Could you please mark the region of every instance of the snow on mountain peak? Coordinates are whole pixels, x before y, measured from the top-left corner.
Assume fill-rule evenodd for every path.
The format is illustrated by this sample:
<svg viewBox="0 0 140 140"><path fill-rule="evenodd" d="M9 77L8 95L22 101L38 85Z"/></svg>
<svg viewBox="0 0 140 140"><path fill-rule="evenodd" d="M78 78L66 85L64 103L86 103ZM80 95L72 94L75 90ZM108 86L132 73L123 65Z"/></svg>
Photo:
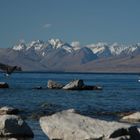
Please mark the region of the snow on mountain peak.
<svg viewBox="0 0 140 140"><path fill-rule="evenodd" d="M99 56L113 56L124 55L128 55L138 51L140 51L140 43L134 44L136 45L125 45L116 43L116 42L112 44L108 44L103 42L100 42L96 44L91 44L86 46L91 49L93 52L93 53L98 55Z"/></svg>
<svg viewBox="0 0 140 140"><path fill-rule="evenodd" d="M27 50L32 49L36 50L40 50L44 45L45 43L41 40L36 40L34 41L33 41L29 44L28 45Z"/></svg>
<svg viewBox="0 0 140 140"><path fill-rule="evenodd" d="M109 44L103 42L99 42L96 44L91 44L86 46L92 50L94 54L99 54L103 52L104 52L104 51L108 45Z"/></svg>
<svg viewBox="0 0 140 140"><path fill-rule="evenodd" d="M64 42L59 39L51 39L47 41L50 43L48 44L51 44L55 49L56 47L56 49L61 47L64 43Z"/></svg>
<svg viewBox="0 0 140 140"><path fill-rule="evenodd" d="M128 48L128 46L118 44L117 42L114 43L109 46L109 50L110 49L112 55L117 55L121 54L124 50Z"/></svg>
<svg viewBox="0 0 140 140"><path fill-rule="evenodd" d="M66 43L59 39L51 39L49 40L48 41L50 45L51 45L53 49L63 49L68 52L72 52L73 50L72 46L67 43Z"/></svg>
<svg viewBox="0 0 140 140"><path fill-rule="evenodd" d="M13 49L13 50L17 51L21 51L26 49L26 47L25 43L19 43L19 44L14 46Z"/></svg>
<svg viewBox="0 0 140 140"><path fill-rule="evenodd" d="M51 39L46 42L40 40L36 40L29 43L28 44L22 43L19 44L14 46L13 49L13 50L18 51L25 50L23 51L30 53L28 52L33 53L42 54L42 56L44 56L48 53L46 52L52 51L58 49L62 49L69 53L71 53L73 51L73 47L67 43L64 42L59 39Z"/></svg>
<svg viewBox="0 0 140 140"><path fill-rule="evenodd" d="M43 44L45 43L41 40L34 40L36 41L32 41L30 44L30 46L38 45Z"/></svg>
<svg viewBox="0 0 140 140"><path fill-rule="evenodd" d="M80 42L76 41L75 41L70 44L66 43L59 39L51 39L46 42L39 40L32 41L31 43L26 44L23 42L19 43L19 44L14 46L13 49L13 50L18 51L26 52L26 54L37 54L43 56L47 55L49 52L54 51L57 49L61 49L65 51L66 53L70 53L81 49ZM111 56L126 55L135 54L140 53L140 43L135 44L131 45L124 45L116 43L110 44L108 44L104 42L100 42L96 44L92 44L85 46L88 48L95 54L99 57L107 57Z"/></svg>

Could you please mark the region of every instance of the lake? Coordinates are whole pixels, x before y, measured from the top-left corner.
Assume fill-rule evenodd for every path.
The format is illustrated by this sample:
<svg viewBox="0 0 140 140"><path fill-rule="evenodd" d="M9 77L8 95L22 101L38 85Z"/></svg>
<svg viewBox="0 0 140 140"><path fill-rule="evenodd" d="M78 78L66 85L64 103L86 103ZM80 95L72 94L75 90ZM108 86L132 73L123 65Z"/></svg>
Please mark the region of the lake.
<svg viewBox="0 0 140 140"><path fill-rule="evenodd" d="M9 89L0 89L0 106L4 106L7 105L15 107L23 111L24 116L28 115L26 119L27 122L33 130L35 134L34 140L46 140L47 138L41 130L37 119L32 119L31 114L35 114L40 113L39 110L47 105L45 114L50 114L54 112L66 109L73 108L77 110L82 114L93 117L97 117L97 118L113 120L117 119L117 114L124 112L136 111L140 111L140 82L137 81L140 77L139 74L108 74L84 73L44 73L34 72L32 73L14 73L9 77L5 77L3 73L0 73L0 80L8 83L10 87ZM51 79L65 84L72 80L77 79L83 79L85 84L90 85L98 85L103 87L103 90L98 91L94 90L84 91L76 91L54 90L46 89L47 85L47 81ZM45 89L39 90L32 89L37 86L41 86ZM48 111L47 109L48 106Z"/></svg>

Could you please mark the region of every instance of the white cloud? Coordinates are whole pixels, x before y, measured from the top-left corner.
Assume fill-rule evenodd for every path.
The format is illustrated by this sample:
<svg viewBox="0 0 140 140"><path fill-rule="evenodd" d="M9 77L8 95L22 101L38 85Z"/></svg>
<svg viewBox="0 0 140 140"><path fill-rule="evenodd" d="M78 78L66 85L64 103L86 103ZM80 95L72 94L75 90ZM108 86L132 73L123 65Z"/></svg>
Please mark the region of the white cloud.
<svg viewBox="0 0 140 140"><path fill-rule="evenodd" d="M20 39L19 42L21 43L25 43L25 40L24 39Z"/></svg>
<svg viewBox="0 0 140 140"><path fill-rule="evenodd" d="M75 41L71 43L71 46L73 46L75 50L79 49L80 47L80 42L79 41Z"/></svg>
<svg viewBox="0 0 140 140"><path fill-rule="evenodd" d="M72 46L76 46L79 47L80 46L80 42L79 41L75 41L71 43Z"/></svg>
<svg viewBox="0 0 140 140"><path fill-rule="evenodd" d="M43 25L43 28L47 28L46 29L51 27L52 25L48 23L47 23Z"/></svg>

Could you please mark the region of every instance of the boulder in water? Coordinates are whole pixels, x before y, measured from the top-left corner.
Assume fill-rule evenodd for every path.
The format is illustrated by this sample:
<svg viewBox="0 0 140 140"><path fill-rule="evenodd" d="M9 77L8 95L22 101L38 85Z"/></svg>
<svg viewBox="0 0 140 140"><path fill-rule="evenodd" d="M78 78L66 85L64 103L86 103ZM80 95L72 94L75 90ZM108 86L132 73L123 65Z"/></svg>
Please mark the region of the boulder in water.
<svg viewBox="0 0 140 140"><path fill-rule="evenodd" d="M54 139L61 140L108 140L110 139L115 140L116 138L125 137L129 136L132 140L138 140L140 139L140 135L137 128L136 127L132 127L130 124L126 124L113 121L114 122L105 121L84 116L76 113L75 111L71 110L66 110L68 111L64 111L51 115L53 116L49 116L41 117L40 119L40 123L41 127L44 132L51 140L56 140Z"/></svg>
<svg viewBox="0 0 140 140"><path fill-rule="evenodd" d="M48 81L47 87L50 89L62 89L64 85L55 81L49 80Z"/></svg>
<svg viewBox="0 0 140 140"><path fill-rule="evenodd" d="M83 80L75 80L73 81L72 81L64 86L63 89L68 90L81 90L83 88L84 84Z"/></svg>

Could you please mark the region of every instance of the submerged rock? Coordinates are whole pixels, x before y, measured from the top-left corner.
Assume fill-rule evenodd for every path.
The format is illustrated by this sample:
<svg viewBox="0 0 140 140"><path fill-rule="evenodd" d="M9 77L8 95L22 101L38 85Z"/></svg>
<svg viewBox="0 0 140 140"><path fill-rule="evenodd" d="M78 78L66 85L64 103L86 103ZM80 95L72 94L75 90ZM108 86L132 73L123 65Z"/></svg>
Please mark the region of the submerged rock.
<svg viewBox="0 0 140 140"><path fill-rule="evenodd" d="M13 114L18 114L19 112L19 110L15 108L7 106L3 106L5 107L1 107L0 110L0 115Z"/></svg>
<svg viewBox="0 0 140 140"><path fill-rule="evenodd" d="M39 120L40 118L41 117L45 115L51 115L57 113L55 112L59 112L65 109L64 108L64 107L60 105L49 103L44 103L42 104L31 113L29 114L28 115L30 119Z"/></svg>
<svg viewBox="0 0 140 140"><path fill-rule="evenodd" d="M41 86L37 86L32 89L40 90L44 88Z"/></svg>
<svg viewBox="0 0 140 140"><path fill-rule="evenodd" d="M121 121L132 122L140 122L140 112L135 112L137 113L133 113L129 115L122 117Z"/></svg>
<svg viewBox="0 0 140 140"><path fill-rule="evenodd" d="M0 82L0 88L9 88L9 85L5 82Z"/></svg>
<svg viewBox="0 0 140 140"><path fill-rule="evenodd" d="M49 80L48 81L47 87L50 89L62 89L64 85L55 81Z"/></svg>
<svg viewBox="0 0 140 140"><path fill-rule="evenodd" d="M25 137L23 138L27 137L28 139L28 137L33 138L34 135L32 131L25 121L22 120L19 116L13 115L1 115L0 118L0 137L13 137L20 138Z"/></svg>
<svg viewBox="0 0 140 140"><path fill-rule="evenodd" d="M71 110L66 110L68 111L63 111L55 114L51 116L41 117L40 119L40 123L41 127L44 132L50 139L51 140L96 140L107 140L111 139L113 140L121 138L122 140L122 137L128 137L128 135L131 139L132 140L136 140L140 139L140 135L136 127L132 127L130 124L126 124L113 121L114 122L102 121L104 120L95 119L78 114L75 111Z"/></svg>
<svg viewBox="0 0 140 140"><path fill-rule="evenodd" d="M81 90L102 90L102 87L98 86L96 86L84 85Z"/></svg>

